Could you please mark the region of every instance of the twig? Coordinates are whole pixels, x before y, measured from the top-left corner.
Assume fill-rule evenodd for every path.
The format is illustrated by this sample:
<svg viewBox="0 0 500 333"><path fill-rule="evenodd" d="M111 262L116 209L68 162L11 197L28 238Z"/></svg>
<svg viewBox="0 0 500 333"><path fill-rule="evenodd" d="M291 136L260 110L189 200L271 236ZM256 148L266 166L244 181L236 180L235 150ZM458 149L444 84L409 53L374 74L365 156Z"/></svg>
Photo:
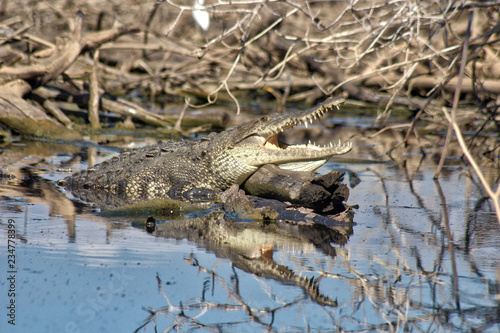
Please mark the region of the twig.
<svg viewBox="0 0 500 333"><path fill-rule="evenodd" d="M440 160L436 171L434 177L435 180L438 177L440 173L445 160L447 156L448 147L451 140L452 128L452 124L455 123L455 116L457 107L459 102L461 85L463 80L465 69L467 62L467 55L470 35L471 31L470 32L473 16L473 10L469 13L467 29L465 34L462 52L461 63L458 78L457 87L455 91L452 107L451 114L451 121L449 122L445 144L442 151Z"/></svg>
<svg viewBox="0 0 500 333"><path fill-rule="evenodd" d="M185 103L177 120L175 124L174 129L175 130L178 132L182 132L181 124L185 114L190 104L190 98L186 98Z"/></svg>
<svg viewBox="0 0 500 333"><path fill-rule="evenodd" d="M93 129L100 129L101 127L99 121L99 99L98 76L99 52L99 50L95 50L93 53L93 64L92 71L90 77L89 92L90 98L89 96L88 111L88 116L90 124Z"/></svg>

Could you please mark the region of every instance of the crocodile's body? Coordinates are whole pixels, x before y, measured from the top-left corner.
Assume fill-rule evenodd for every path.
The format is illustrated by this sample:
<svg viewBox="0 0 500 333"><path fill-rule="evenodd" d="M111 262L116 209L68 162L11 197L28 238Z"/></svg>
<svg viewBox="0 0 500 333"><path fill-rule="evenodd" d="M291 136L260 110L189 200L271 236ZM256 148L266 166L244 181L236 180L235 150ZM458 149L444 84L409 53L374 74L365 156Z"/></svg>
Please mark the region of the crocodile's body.
<svg viewBox="0 0 500 333"><path fill-rule="evenodd" d="M162 142L148 147L131 150L86 170L75 173L63 181L64 186L81 196L82 191L107 192L123 196L133 201L155 198L169 198L189 197L223 191L233 184L241 184L263 164L276 164L285 169L315 170L331 156L346 153L351 150L351 144L332 144L322 147L311 145L287 146L278 142L277 135L283 130L314 119L340 105L344 100L338 97L328 99L325 103L306 111L294 111L271 116L264 116L259 119L245 123L235 128L217 134L213 133L199 141L191 143L183 141L177 142Z"/></svg>

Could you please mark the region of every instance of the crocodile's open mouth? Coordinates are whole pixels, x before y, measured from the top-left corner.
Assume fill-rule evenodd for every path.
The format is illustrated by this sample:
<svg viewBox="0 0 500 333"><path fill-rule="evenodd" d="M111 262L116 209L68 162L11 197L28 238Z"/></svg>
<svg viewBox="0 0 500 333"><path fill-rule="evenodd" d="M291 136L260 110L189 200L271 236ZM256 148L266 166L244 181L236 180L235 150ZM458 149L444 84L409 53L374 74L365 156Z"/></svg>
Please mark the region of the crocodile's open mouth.
<svg viewBox="0 0 500 333"><path fill-rule="evenodd" d="M336 145L332 142L324 146L321 146L314 143L289 145L278 140L278 133L266 139L261 137L261 144L263 148L261 151L267 151L272 155L274 151L278 156L281 152L283 156L287 155L290 156L293 161L287 162L273 162L283 169L298 171L314 171L326 162L331 156L336 155L344 154L348 152L352 149L352 143L348 142L343 144L340 140Z"/></svg>
<svg viewBox="0 0 500 333"><path fill-rule="evenodd" d="M275 164L284 169L303 171L313 171L326 162L330 157L347 153L353 148L351 142L343 143L330 143L323 146L317 145L310 142L306 144L290 145L279 141L278 136L283 131L301 124L307 127L314 120L319 118L329 111L338 106L344 102L343 98L338 97L336 98L331 98L321 105L314 109L307 112L297 112L294 114L282 114L261 118L250 135L238 143L233 149L233 155L239 160L247 165L256 166L267 164Z"/></svg>
<svg viewBox="0 0 500 333"><path fill-rule="evenodd" d="M262 141L262 146L267 148L274 149L284 149L288 147L289 145L278 141L278 132L270 137Z"/></svg>

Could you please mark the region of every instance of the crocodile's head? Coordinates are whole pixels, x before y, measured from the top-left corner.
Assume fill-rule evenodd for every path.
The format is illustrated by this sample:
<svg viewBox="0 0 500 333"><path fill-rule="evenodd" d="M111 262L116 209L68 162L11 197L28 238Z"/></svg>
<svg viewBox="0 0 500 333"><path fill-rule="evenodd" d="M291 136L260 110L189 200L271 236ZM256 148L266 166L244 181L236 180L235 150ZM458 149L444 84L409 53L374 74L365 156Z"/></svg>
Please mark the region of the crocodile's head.
<svg viewBox="0 0 500 333"><path fill-rule="evenodd" d="M289 145L279 142L278 137L279 133L300 123L306 124L343 104L345 100L341 97L331 97L317 107L303 111L295 111L262 117L254 121L243 124L232 131L231 145L229 151L233 158L248 166L257 167L266 164L275 164L284 169L300 171L313 171L325 163L330 157L347 153L352 149L352 143L330 143L324 146L319 146L311 144Z"/></svg>

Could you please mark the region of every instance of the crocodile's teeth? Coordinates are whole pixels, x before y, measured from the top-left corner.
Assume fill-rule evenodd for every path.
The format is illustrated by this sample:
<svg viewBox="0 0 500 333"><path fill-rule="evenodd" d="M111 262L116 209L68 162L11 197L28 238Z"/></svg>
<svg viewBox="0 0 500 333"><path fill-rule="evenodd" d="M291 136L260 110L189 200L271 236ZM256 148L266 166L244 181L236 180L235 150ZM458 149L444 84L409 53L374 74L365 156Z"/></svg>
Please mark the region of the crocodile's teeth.
<svg viewBox="0 0 500 333"><path fill-rule="evenodd" d="M310 123L311 125L313 121L312 118L309 118Z"/></svg>
<svg viewBox="0 0 500 333"><path fill-rule="evenodd" d="M308 127L307 120L306 122L305 120L304 124L307 129Z"/></svg>

